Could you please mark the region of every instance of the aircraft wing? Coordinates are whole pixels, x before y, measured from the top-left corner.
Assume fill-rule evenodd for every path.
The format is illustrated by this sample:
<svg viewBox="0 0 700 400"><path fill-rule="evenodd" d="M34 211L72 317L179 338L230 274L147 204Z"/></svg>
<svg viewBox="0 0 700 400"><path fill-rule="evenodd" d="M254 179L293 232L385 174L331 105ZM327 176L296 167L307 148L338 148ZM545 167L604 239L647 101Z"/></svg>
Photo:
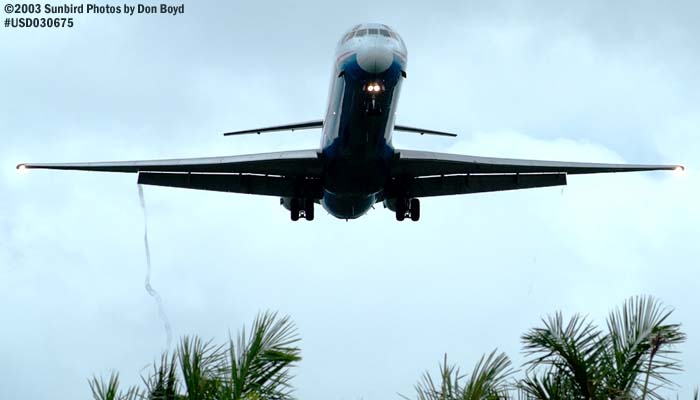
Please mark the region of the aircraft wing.
<svg viewBox="0 0 700 400"><path fill-rule="evenodd" d="M18 164L17 169L46 169L138 173L138 183L162 186L277 196L283 197L301 195L311 198L320 198L320 181L323 165L316 150L301 150L234 156L157 160L113 162L51 163L34 163Z"/></svg>
<svg viewBox="0 0 700 400"><path fill-rule="evenodd" d="M583 174L684 169L679 165L645 165L569 162L483 157L408 150L398 150L399 156L393 160L391 167L392 187L387 196L423 197L519 189L551 186L566 185L566 175L571 174Z"/></svg>

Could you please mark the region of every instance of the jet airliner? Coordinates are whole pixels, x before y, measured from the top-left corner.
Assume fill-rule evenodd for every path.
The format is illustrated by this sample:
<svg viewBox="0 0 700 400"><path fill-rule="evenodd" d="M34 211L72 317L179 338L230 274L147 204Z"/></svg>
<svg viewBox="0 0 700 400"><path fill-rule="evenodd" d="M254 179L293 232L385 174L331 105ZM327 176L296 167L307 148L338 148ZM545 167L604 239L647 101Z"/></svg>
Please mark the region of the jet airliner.
<svg viewBox="0 0 700 400"><path fill-rule="evenodd" d="M233 135L317 128L323 129L320 149L218 157L118 162L95 162L46 164L19 164L18 169L32 168L137 173L139 184L272 196L281 197L280 203L290 212L291 220L314 220L314 205L319 204L333 216L342 219L353 219L362 216L375 204L381 202L394 213L398 222L408 218L417 222L420 217L420 198L427 197L566 185L568 174L579 174L684 169L679 165L643 165L567 162L496 158L395 149L392 143L393 132L409 132L432 135L457 136L450 133L395 124L395 119L401 86L407 75L407 51L404 41L394 30L383 24L359 24L343 34L336 48L329 99L324 118L319 120L224 133Z"/></svg>

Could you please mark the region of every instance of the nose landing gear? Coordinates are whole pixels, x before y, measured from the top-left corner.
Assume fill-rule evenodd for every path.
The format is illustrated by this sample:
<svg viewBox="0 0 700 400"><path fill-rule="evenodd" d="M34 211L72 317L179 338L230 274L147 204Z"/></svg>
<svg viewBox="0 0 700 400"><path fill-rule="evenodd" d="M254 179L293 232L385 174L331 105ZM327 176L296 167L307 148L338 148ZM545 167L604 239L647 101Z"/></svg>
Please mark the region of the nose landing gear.
<svg viewBox="0 0 700 400"><path fill-rule="evenodd" d="M302 215L306 220L311 221L314 219L314 201L311 199L306 199L292 198L290 206L290 215L292 221L297 221Z"/></svg>
<svg viewBox="0 0 700 400"><path fill-rule="evenodd" d="M382 115L382 111L383 111L381 107L378 103L375 97L373 96L370 102L369 101L365 110L366 114L370 116L378 116Z"/></svg>
<svg viewBox="0 0 700 400"><path fill-rule="evenodd" d="M397 221L402 221L408 216L413 221L418 221L420 218L420 201L416 198L411 199L397 199L395 208L396 218Z"/></svg>

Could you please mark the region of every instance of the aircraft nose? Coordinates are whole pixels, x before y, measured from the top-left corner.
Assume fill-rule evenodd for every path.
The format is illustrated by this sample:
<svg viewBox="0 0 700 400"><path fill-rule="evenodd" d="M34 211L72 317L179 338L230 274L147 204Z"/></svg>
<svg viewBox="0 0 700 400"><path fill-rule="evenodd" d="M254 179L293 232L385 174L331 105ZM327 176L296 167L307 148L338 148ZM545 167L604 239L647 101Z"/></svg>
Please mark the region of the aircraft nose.
<svg viewBox="0 0 700 400"><path fill-rule="evenodd" d="M372 73L380 73L386 71L391 65L393 61L393 52L389 48L379 45L374 45L361 48L357 53L357 61L360 67L367 72Z"/></svg>

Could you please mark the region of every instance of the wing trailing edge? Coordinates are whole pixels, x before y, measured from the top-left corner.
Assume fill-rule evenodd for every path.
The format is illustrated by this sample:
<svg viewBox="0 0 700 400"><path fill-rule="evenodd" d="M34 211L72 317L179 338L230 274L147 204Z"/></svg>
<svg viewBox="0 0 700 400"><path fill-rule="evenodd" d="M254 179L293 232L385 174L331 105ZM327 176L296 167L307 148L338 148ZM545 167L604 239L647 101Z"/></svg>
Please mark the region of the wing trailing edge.
<svg viewBox="0 0 700 400"><path fill-rule="evenodd" d="M387 191L388 197L426 197L546 187L566 185L568 174L585 174L667 170L684 170L682 165L617 164L572 162L496 158L407 150L398 150L399 155L391 162L391 186Z"/></svg>
<svg viewBox="0 0 700 400"><path fill-rule="evenodd" d="M198 173L167 173L139 172L138 177L138 184L201 190L282 197L300 197L318 200L322 197L322 189L319 178L302 178L278 176L272 176L245 174L220 174Z"/></svg>
<svg viewBox="0 0 700 400"><path fill-rule="evenodd" d="M394 181L387 189L387 197L404 197L412 198L468 194L499 191L515 190L557 186L563 186L567 184L566 173L547 173L545 174L494 174L472 175L458 175L439 177L423 177L412 179L406 182Z"/></svg>

